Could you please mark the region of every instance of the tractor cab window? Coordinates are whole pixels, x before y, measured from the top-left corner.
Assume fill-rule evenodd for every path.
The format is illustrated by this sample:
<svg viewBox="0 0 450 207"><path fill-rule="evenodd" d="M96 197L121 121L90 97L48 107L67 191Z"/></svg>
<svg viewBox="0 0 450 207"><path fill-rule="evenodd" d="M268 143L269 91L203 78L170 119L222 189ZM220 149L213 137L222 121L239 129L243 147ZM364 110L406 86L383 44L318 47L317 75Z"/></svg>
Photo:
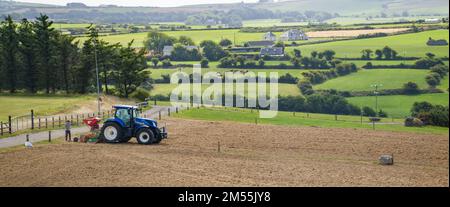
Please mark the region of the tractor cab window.
<svg viewBox="0 0 450 207"><path fill-rule="evenodd" d="M140 111L138 110L133 110L133 117L135 118L139 118L140 116Z"/></svg>
<svg viewBox="0 0 450 207"><path fill-rule="evenodd" d="M127 109L118 109L116 112L116 117L120 119L124 122L126 126L130 126L131 116L130 111Z"/></svg>

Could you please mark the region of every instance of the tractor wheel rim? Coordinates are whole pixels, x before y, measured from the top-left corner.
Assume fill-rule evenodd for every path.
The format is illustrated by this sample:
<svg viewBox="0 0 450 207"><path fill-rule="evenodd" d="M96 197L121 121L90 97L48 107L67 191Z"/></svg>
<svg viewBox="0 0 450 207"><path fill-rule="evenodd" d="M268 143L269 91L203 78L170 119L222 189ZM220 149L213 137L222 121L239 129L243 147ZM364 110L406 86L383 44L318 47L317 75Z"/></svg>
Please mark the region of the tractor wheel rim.
<svg viewBox="0 0 450 207"><path fill-rule="evenodd" d="M141 134L140 132L139 139L143 142L148 142L150 139L150 135L146 132L142 132Z"/></svg>
<svg viewBox="0 0 450 207"><path fill-rule="evenodd" d="M107 126L109 127L106 127L104 131L104 135L107 140L112 141L116 139L118 134L116 128L112 126Z"/></svg>

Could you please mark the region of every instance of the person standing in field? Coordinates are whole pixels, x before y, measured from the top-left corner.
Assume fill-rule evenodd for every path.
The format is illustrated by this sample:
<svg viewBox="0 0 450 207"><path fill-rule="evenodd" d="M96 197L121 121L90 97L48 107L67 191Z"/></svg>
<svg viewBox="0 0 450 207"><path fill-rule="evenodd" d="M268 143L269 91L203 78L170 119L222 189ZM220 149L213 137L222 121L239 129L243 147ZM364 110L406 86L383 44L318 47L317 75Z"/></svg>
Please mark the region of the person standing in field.
<svg viewBox="0 0 450 207"><path fill-rule="evenodd" d="M71 123L68 119L65 124L65 140L71 142Z"/></svg>

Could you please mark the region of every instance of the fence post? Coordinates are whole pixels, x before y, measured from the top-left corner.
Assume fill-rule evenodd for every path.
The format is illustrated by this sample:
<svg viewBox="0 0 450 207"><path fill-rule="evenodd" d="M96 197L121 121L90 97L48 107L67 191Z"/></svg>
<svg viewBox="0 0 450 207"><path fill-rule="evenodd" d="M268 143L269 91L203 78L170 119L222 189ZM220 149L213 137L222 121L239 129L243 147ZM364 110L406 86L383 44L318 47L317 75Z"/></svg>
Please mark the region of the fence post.
<svg viewBox="0 0 450 207"><path fill-rule="evenodd" d="M9 130L9 134L12 134L12 117L10 116L8 116L8 121L9 125L8 123L9 127L8 125Z"/></svg>
<svg viewBox="0 0 450 207"><path fill-rule="evenodd" d="M55 122L54 117L52 117L52 128L56 127L55 126L54 124Z"/></svg>
<svg viewBox="0 0 450 207"><path fill-rule="evenodd" d="M38 127L40 130L41 126L41 118L38 118Z"/></svg>
<svg viewBox="0 0 450 207"><path fill-rule="evenodd" d="M155 107L157 105L157 101L155 97L154 103Z"/></svg>
<svg viewBox="0 0 450 207"><path fill-rule="evenodd" d="M48 136L49 140L48 138L48 141L51 142L51 131L49 131Z"/></svg>
<svg viewBox="0 0 450 207"><path fill-rule="evenodd" d="M73 115L70 115L70 121L72 125L73 122Z"/></svg>
<svg viewBox="0 0 450 207"><path fill-rule="evenodd" d="M179 110L177 106L176 108L176 112L178 115Z"/></svg>
<svg viewBox="0 0 450 207"><path fill-rule="evenodd" d="M159 120L161 120L161 111L159 111Z"/></svg>
<svg viewBox="0 0 450 207"><path fill-rule="evenodd" d="M31 128L33 131L34 127L34 110L31 110Z"/></svg>
<svg viewBox="0 0 450 207"><path fill-rule="evenodd" d="M76 118L76 125L79 126L79 115L77 113Z"/></svg>
<svg viewBox="0 0 450 207"><path fill-rule="evenodd" d="M3 122L0 122L0 136L3 136Z"/></svg>
<svg viewBox="0 0 450 207"><path fill-rule="evenodd" d="M26 134L26 141L29 142L29 134Z"/></svg>
<svg viewBox="0 0 450 207"><path fill-rule="evenodd" d="M61 118L62 117L58 116L58 127L61 127Z"/></svg>
<svg viewBox="0 0 450 207"><path fill-rule="evenodd" d="M168 115L170 118L171 115L171 111L169 107L168 109Z"/></svg>
<svg viewBox="0 0 450 207"><path fill-rule="evenodd" d="M48 118L46 116L45 121L45 128L48 128Z"/></svg>

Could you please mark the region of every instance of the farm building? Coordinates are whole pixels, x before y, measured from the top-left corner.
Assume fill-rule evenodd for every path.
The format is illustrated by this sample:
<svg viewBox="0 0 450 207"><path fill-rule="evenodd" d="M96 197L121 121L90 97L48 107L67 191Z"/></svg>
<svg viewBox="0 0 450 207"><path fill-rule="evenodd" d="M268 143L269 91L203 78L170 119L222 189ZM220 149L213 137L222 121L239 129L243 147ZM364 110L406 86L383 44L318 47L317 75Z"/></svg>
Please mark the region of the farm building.
<svg viewBox="0 0 450 207"><path fill-rule="evenodd" d="M247 42L248 47L270 47L274 45L275 43L274 41L270 41L264 40L266 41L251 41Z"/></svg>
<svg viewBox="0 0 450 207"><path fill-rule="evenodd" d="M296 29L292 29L282 34L280 38L281 41L292 41L303 40L307 40L309 39L307 35L302 31Z"/></svg>
<svg viewBox="0 0 450 207"><path fill-rule="evenodd" d="M163 56L170 56L174 49L174 46L164 46L163 51ZM189 50L200 49L197 46L183 46L187 49Z"/></svg>
<svg viewBox="0 0 450 207"><path fill-rule="evenodd" d="M430 37L428 41L427 40L427 45L432 46L444 46L448 45L448 42L444 39L435 40Z"/></svg>
<svg viewBox="0 0 450 207"><path fill-rule="evenodd" d="M237 47L228 49L227 50L233 53L242 53L255 52L259 52L260 50L260 48L258 47Z"/></svg>
<svg viewBox="0 0 450 207"><path fill-rule="evenodd" d="M440 23L442 21L440 19L434 18L432 19L425 19L425 21L423 22L430 24L436 23Z"/></svg>
<svg viewBox="0 0 450 207"><path fill-rule="evenodd" d="M277 37L276 36L273 32L268 32L264 34L263 39L269 41L276 41Z"/></svg>
<svg viewBox="0 0 450 207"><path fill-rule="evenodd" d="M284 56L284 48L280 47L264 47L266 48L262 48L260 52L260 56L262 57L263 56Z"/></svg>

